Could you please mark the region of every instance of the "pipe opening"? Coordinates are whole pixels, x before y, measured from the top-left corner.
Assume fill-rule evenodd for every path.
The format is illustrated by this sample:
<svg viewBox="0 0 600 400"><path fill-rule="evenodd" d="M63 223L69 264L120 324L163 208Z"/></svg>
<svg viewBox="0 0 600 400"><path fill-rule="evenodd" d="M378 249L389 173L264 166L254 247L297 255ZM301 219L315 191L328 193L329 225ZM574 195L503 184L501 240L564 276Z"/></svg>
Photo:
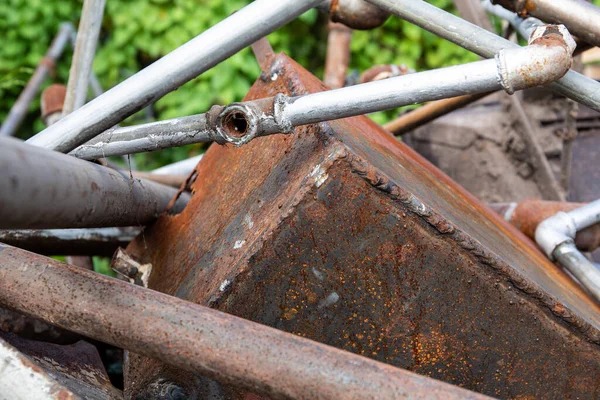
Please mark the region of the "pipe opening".
<svg viewBox="0 0 600 400"><path fill-rule="evenodd" d="M237 111L235 111L225 116L223 123L223 127L227 132L231 136L241 138L245 136L248 130L249 123L244 114Z"/></svg>
<svg viewBox="0 0 600 400"><path fill-rule="evenodd" d="M218 130L225 141L239 146L249 142L256 136L258 127L258 121L254 110L245 105L237 104L233 104L225 108L218 117L217 126Z"/></svg>

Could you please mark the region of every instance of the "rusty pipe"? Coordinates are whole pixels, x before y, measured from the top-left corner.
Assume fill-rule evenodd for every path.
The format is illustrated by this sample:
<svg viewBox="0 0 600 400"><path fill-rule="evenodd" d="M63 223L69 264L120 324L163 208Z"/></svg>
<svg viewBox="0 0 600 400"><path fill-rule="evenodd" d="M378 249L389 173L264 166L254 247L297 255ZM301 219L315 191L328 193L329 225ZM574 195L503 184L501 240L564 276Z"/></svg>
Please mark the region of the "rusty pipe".
<svg viewBox="0 0 600 400"><path fill-rule="evenodd" d="M363 83L370 82L397 76L405 75L409 73L415 71L412 71L404 65L398 65L390 64L388 65L378 65L370 68L363 72L360 77L359 83Z"/></svg>
<svg viewBox="0 0 600 400"><path fill-rule="evenodd" d="M350 47L352 36L352 29L349 28L342 24L330 22L328 26L329 33L328 36L327 53L324 76L324 83L333 89L343 87L345 83L350 57Z"/></svg>
<svg viewBox="0 0 600 400"><path fill-rule="evenodd" d="M177 194L177 190L156 183L133 178L114 170L80 160L73 157L26 144L11 138L0 138L0 170L4 172L0 176L0 229L82 228L144 225L152 221L166 210L171 201ZM189 198L189 194L183 193L174 206L172 212L181 211Z"/></svg>
<svg viewBox="0 0 600 400"><path fill-rule="evenodd" d="M67 329L211 378L276 399L323 399L408 398L483 399L488 397L322 344L138 286L70 266L51 259L8 246L0 245L0 305L18 310Z"/></svg>
<svg viewBox="0 0 600 400"><path fill-rule="evenodd" d="M112 256L117 248L127 246L142 230L137 227L132 227L114 228L75 229L31 230L0 230L0 242L32 252L52 256L69 254L79 256Z"/></svg>
<svg viewBox="0 0 600 400"><path fill-rule="evenodd" d="M535 241L535 232L537 228L543 221L560 212L568 212L577 209L585 204L580 203L558 202L546 201L535 199L530 199L517 203L497 203L489 205L492 209L513 225L531 239ZM578 249L586 252L590 252L600 247L600 224L596 224L576 233L575 242Z"/></svg>
<svg viewBox="0 0 600 400"><path fill-rule="evenodd" d="M490 93L481 93L483 94L467 95L434 101L400 116L396 119L384 125L385 129L397 136L401 136L444 115L466 106L489 95Z"/></svg>
<svg viewBox="0 0 600 400"><path fill-rule="evenodd" d="M494 0L493 2L519 14L522 17L529 15L536 17L547 22L563 24L575 35L596 46L600 46L600 8L584 0Z"/></svg>
<svg viewBox="0 0 600 400"><path fill-rule="evenodd" d="M358 30L368 30L376 28L384 24L391 14L363 0L330 0L330 17L332 21L341 23L350 28Z"/></svg>
<svg viewBox="0 0 600 400"><path fill-rule="evenodd" d="M46 78L50 71L52 71L56 62L63 52L65 47L74 28L70 23L63 23L60 27L59 31L53 40L46 54L39 64L23 90L0 127L0 136L13 136L28 112L29 106L35 97L40 87Z"/></svg>

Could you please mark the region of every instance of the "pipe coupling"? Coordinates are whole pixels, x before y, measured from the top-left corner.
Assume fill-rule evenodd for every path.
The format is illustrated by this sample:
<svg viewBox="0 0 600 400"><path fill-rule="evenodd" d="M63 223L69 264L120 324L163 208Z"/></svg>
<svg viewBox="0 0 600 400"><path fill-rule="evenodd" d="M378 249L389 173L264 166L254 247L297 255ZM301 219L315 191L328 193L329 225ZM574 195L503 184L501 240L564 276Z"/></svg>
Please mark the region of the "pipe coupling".
<svg viewBox="0 0 600 400"><path fill-rule="evenodd" d="M572 56L576 43L565 27L561 25L545 25L539 27L533 32L529 42L529 46L517 49L511 49L501 50L495 57L497 65L499 82L507 93L512 94L516 91L549 84L563 77L570 70L572 63Z"/></svg>
<svg viewBox="0 0 600 400"><path fill-rule="evenodd" d="M538 245L551 260L555 261L554 252L559 246L565 243L573 242L577 233L577 229L573 220L566 212L560 212L555 215L545 220L539 224L535 232L535 239Z"/></svg>

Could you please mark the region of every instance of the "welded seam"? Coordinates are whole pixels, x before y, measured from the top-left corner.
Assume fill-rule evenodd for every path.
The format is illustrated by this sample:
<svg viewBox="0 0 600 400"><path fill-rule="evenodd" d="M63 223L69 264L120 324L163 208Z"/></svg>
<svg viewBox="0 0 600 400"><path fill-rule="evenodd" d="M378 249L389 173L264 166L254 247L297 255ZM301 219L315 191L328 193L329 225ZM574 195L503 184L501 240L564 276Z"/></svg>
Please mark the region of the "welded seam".
<svg viewBox="0 0 600 400"><path fill-rule="evenodd" d="M553 296L549 294L533 281L529 280L492 252L488 250L479 242L464 232L459 230L443 216L437 213L422 202L416 196L402 188L361 157L349 152L346 157L352 171L365 180L372 186L381 191L394 200L399 202L411 212L417 215L439 232L455 241L457 245L471 255L480 263L488 266L504 277L513 285L526 295L536 300L556 317L582 334L584 338L595 344L600 344L600 330L569 310Z"/></svg>

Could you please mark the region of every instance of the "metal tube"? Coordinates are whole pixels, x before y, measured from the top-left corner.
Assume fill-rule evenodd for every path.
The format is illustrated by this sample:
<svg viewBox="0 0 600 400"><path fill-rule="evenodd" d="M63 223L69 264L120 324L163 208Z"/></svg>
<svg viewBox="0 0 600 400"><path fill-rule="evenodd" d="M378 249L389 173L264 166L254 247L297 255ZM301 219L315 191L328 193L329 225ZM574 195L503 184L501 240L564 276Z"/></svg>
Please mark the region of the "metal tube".
<svg viewBox="0 0 600 400"><path fill-rule="evenodd" d="M228 143L211 128L206 114L201 114L146 124L111 129L73 150L69 154L80 159L91 160L111 156L124 155L157 150L190 144L215 141L222 144Z"/></svg>
<svg viewBox="0 0 600 400"><path fill-rule="evenodd" d="M64 254L94 256L112 256L118 247L126 247L142 230L136 227L117 228L80 229L25 230L0 230L0 242L32 252L51 256Z"/></svg>
<svg viewBox="0 0 600 400"><path fill-rule="evenodd" d="M0 244L0 304L35 316L56 325L84 335L164 362L274 399L365 399L370 398L401 399L406 398L483 399L488 397L357 355L151 290L70 266L44 257Z"/></svg>
<svg viewBox="0 0 600 400"><path fill-rule="evenodd" d="M282 118L289 120L292 126L302 125L352 116L435 100L469 94L491 92L502 88L510 93L526 88L550 82L562 77L571 65L571 55L574 48L574 43L567 48L564 44L555 46L538 45L534 43L530 46L507 52L501 51L495 60L486 60L463 65L392 78L350 87L298 97L291 99L282 111Z"/></svg>
<svg viewBox="0 0 600 400"><path fill-rule="evenodd" d="M495 2L515 12L520 15L531 15L548 22L563 24L575 35L596 46L600 46L600 9L592 4L584 0L506 0L495 0Z"/></svg>
<svg viewBox="0 0 600 400"><path fill-rule="evenodd" d="M600 300L600 270L581 253L572 242L565 242L557 247L552 256L565 268L594 296L596 300Z"/></svg>
<svg viewBox="0 0 600 400"><path fill-rule="evenodd" d="M30 139L28 143L66 153L87 141L192 79L313 7L319 5L324 0L257 0L242 9L154 63L85 105L80 109Z"/></svg>
<svg viewBox="0 0 600 400"><path fill-rule="evenodd" d="M586 205L571 211L567 213L572 219L576 230L578 231L600 222L600 200L597 200Z"/></svg>
<svg viewBox="0 0 600 400"><path fill-rule="evenodd" d="M69 153L78 158L88 159L140 152L200 142L212 141L242 145L257 137L277 133L293 133L293 127L354 116L439 99L474 93L485 93L501 89L509 92L543 84L558 79L567 71L571 64L571 55L574 45L568 42L568 32L559 32L552 27L548 27L548 32L539 37L535 37L530 46L500 52L495 60L486 60L447 68L391 78L333 90L294 97L280 96L241 103L235 103L225 107L215 106L206 114L109 131ZM556 45L536 44L551 36Z"/></svg>
<svg viewBox="0 0 600 400"><path fill-rule="evenodd" d="M419 108L402 115L396 119L384 125L384 128L397 136L401 136L425 124L451 112L466 106L489 95L491 93L481 93L483 94L467 95L440 100L429 103Z"/></svg>
<svg viewBox="0 0 600 400"><path fill-rule="evenodd" d="M500 50L520 47L519 45L510 41L440 9L421 0L366 0L420 27L446 39L485 58L492 58ZM600 112L600 83L584 76L570 69L565 76L556 82L549 85L552 90Z"/></svg>
<svg viewBox="0 0 600 400"><path fill-rule="evenodd" d="M37 94L39 89L46 78L49 72L53 69L56 62L63 52L73 30L71 23L63 23L60 27L59 31L53 40L47 52L38 65L35 71L0 127L0 136L13 136L29 110L29 106Z"/></svg>
<svg viewBox="0 0 600 400"><path fill-rule="evenodd" d="M549 258L558 260L560 264L571 272L596 299L600 301L600 270L582 255L575 245L574 240L579 231L600 223L600 199L581 207L567 212L560 212L540 223L536 229L535 234L536 241Z"/></svg>
<svg viewBox="0 0 600 400"><path fill-rule="evenodd" d="M188 159L184 160L153 170L152 173L158 175L162 174L169 175L182 175L186 176L190 174L196 167L204 155L203 154L195 156Z"/></svg>
<svg viewBox="0 0 600 400"><path fill-rule="evenodd" d="M545 201L534 199L530 199L517 203L500 203L488 204L492 209L530 238L535 241L535 233L538 226L545 220L560 212L569 212L585 205L581 203L559 202ZM596 224L577 232L574 240L577 248L583 251L590 252L596 250L600 245L600 224Z"/></svg>
<svg viewBox="0 0 600 400"><path fill-rule="evenodd" d="M508 21L525 39L529 39L530 35L534 31L536 27L544 24L541 20L532 17L522 18L518 15L498 5L492 4L491 0L483 0L481 3L486 11L491 14Z"/></svg>
<svg viewBox="0 0 600 400"><path fill-rule="evenodd" d="M178 193L176 189L164 186L156 183L133 178L114 170L80 160L70 156L35 147L10 138L0 138L0 170L4 172L0 176L0 229L82 228L144 225L152 221L167 209L172 200ZM182 209L189 198L187 194L183 193L171 211L176 212Z"/></svg>
<svg viewBox="0 0 600 400"><path fill-rule="evenodd" d="M84 0L81 18L77 34L76 42L69 77L65 101L63 108L63 117L84 105L86 102L92 67L102 23L105 5L106 0Z"/></svg>
<svg viewBox="0 0 600 400"><path fill-rule="evenodd" d="M333 89L343 87L345 84L348 66L350 58L350 47L352 36L352 30L344 25L338 23L330 22L328 26L329 32L328 36L327 53L324 77L324 83Z"/></svg>

